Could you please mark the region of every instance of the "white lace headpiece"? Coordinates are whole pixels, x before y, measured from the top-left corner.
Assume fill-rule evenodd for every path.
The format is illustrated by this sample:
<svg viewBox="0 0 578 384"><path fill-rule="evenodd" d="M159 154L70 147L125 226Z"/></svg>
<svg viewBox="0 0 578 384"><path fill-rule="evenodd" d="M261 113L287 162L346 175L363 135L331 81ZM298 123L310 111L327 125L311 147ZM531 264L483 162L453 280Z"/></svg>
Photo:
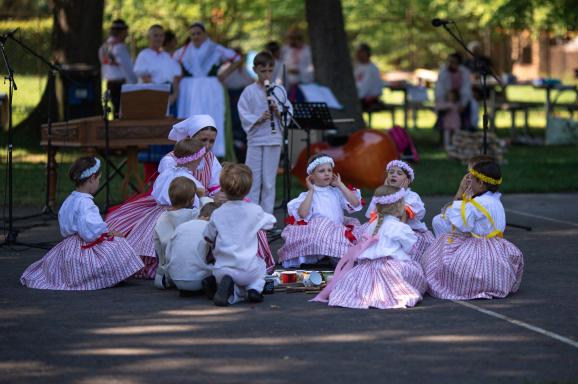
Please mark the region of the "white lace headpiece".
<svg viewBox="0 0 578 384"><path fill-rule="evenodd" d="M316 159L310 163L307 167L307 175L311 175L315 169L319 166L323 164L331 164L332 167L334 167L334 161L331 157L327 156L323 156Z"/></svg>
<svg viewBox="0 0 578 384"><path fill-rule="evenodd" d="M393 160L388 163L386 169L388 173L390 169L394 167L397 167L403 170L408 174L411 183L412 182L414 181L414 172L412 168L406 162L399 160Z"/></svg>

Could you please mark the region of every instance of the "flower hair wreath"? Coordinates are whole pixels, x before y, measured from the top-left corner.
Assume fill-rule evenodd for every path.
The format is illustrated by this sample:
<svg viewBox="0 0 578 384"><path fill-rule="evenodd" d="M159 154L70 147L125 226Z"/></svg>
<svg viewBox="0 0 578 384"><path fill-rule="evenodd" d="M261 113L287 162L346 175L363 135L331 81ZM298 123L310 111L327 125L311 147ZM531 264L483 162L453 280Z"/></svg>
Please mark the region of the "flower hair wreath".
<svg viewBox="0 0 578 384"><path fill-rule="evenodd" d="M95 157L94 160L95 158L96 163L91 167L86 169L81 173L80 177L81 181L82 179L86 179L97 173L99 171L101 163L99 159Z"/></svg>
<svg viewBox="0 0 578 384"><path fill-rule="evenodd" d="M483 182L494 185L500 185L502 182L502 178L498 179L496 179L492 178L474 170L475 169L470 169L469 173L475 177Z"/></svg>
<svg viewBox="0 0 578 384"><path fill-rule="evenodd" d="M311 175L315 169L319 166L323 164L331 164L332 167L334 167L334 161L331 157L327 156L323 156L316 159L310 163L307 167L307 175Z"/></svg>
<svg viewBox="0 0 578 384"><path fill-rule="evenodd" d="M176 158L176 163L179 165L183 165L199 159L205 155L206 153L206 147L202 147L201 149L194 154L189 156L178 158Z"/></svg>
<svg viewBox="0 0 578 384"><path fill-rule="evenodd" d="M406 193L406 190L402 188L398 191L392 194L384 196L374 196L371 201L371 205L375 207L375 204L387 205L395 203L400 200L403 199Z"/></svg>

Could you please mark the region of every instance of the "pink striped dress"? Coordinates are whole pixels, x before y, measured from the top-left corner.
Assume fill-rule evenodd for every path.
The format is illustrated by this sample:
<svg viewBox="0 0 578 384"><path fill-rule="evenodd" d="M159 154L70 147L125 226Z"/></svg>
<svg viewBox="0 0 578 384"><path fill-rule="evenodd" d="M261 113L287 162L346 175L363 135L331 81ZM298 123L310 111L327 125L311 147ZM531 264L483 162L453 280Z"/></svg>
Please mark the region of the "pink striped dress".
<svg viewBox="0 0 578 384"><path fill-rule="evenodd" d="M410 257L409 253L413 248L417 239L413 230L408 225L389 215L384 220L376 236L372 236L378 221L373 221L367 228L362 238L339 262L333 280L314 300L328 303L331 306L336 306L361 309L375 308L384 309L413 307L420 301L427 288L427 283L421 266Z"/></svg>
<svg viewBox="0 0 578 384"><path fill-rule="evenodd" d="M125 280L143 267L143 263L125 239L107 235L108 229L101 217L97 208L93 201L93 195L74 191L64 202L59 212L59 224L62 236L66 238L49 251L45 256L28 267L22 275L20 281L25 286L38 289L65 290L93 290L111 287Z"/></svg>
<svg viewBox="0 0 578 384"><path fill-rule="evenodd" d="M351 207L341 192L335 187L321 187L315 186L312 205L309 215L303 220L299 219L298 208L307 196L307 192L303 192L299 196L288 203L288 213L292 219L284 229L282 233L283 245L279 251L279 260L285 268L298 267L302 264L314 264L326 256L331 257L336 261L346 253L355 241L355 235L360 224L358 220L344 216L344 210L350 213L361 210L363 206ZM355 190L357 197L361 200L360 190Z"/></svg>
<svg viewBox="0 0 578 384"><path fill-rule="evenodd" d="M506 223L504 209L500 200L500 193L487 192L469 201L456 201L445 210L445 215L438 219L446 221L445 228L450 228L449 232L441 232L434 243L429 247L423 257L422 261L429 287L428 293L437 298L457 300L503 298L518 290L522 279L524 263L522 252L510 242L502 238ZM444 226L438 225L440 231Z"/></svg>

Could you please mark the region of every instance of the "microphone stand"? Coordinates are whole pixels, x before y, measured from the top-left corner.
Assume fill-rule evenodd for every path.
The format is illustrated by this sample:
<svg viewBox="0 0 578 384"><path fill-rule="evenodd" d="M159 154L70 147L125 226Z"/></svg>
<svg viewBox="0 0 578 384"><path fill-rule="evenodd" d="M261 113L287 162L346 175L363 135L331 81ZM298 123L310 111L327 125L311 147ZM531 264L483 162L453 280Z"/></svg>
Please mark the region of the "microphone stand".
<svg viewBox="0 0 578 384"><path fill-rule="evenodd" d="M13 92L18 89L14 79L14 73L9 64L9 61L5 49L5 43L9 35L0 36L0 52L7 74L5 77L9 84L8 101L8 140L7 144L8 156L8 178L7 182L8 198L8 230L5 236L4 242L0 244L0 246L25 245L25 246L41 248L46 248L45 246L39 245L22 243L17 241L18 231L14 229L13 224L13 140Z"/></svg>
<svg viewBox="0 0 578 384"><path fill-rule="evenodd" d="M110 90L107 89L104 94L103 101L103 119L105 135L105 177L106 182L105 187L105 215L108 210L110 206L110 172L109 159L110 153L109 130L109 122L108 115L111 110L109 103L111 99L110 94Z"/></svg>
<svg viewBox="0 0 578 384"><path fill-rule="evenodd" d="M503 83L496 75L492 68L483 64L479 59L466 45L463 40L459 37L448 27L447 23L443 23L442 26L475 61L477 69L480 73L480 85L482 93L483 113L483 154L487 155L487 134L489 122L487 110L487 98L488 94L487 81L487 75L490 74L503 89ZM531 231L532 227L515 224L507 224L505 225L525 230L527 231Z"/></svg>

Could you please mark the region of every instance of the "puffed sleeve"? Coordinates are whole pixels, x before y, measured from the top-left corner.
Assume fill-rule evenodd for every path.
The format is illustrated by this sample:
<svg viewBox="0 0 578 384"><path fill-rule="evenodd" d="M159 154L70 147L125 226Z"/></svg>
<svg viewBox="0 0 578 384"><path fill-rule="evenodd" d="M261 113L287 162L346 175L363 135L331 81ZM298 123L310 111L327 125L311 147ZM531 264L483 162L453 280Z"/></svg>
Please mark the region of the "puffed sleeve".
<svg viewBox="0 0 578 384"><path fill-rule="evenodd" d="M409 253L417 241L417 237L415 233L409 225L400 222L395 228L395 233L393 237L400 245L403 250L407 253Z"/></svg>
<svg viewBox="0 0 578 384"><path fill-rule="evenodd" d="M418 194L412 191L408 192L404 199L406 205L410 207L414 214L414 219L420 221L425 217L426 211L425 206L423 202Z"/></svg>
<svg viewBox="0 0 578 384"><path fill-rule="evenodd" d="M229 48L227 48L221 45L218 45L218 50L220 57L220 62L222 63L226 61L230 61L235 62L240 60L242 58L235 51Z"/></svg>
<svg viewBox="0 0 578 384"><path fill-rule="evenodd" d="M299 196L291 200L287 205L287 207L288 215L292 216L297 220L303 219L304 220L309 221L312 215L312 209L310 209L310 211L307 217L300 217L298 211L299 208L307 196L307 192L302 192Z"/></svg>
<svg viewBox="0 0 578 384"><path fill-rule="evenodd" d="M78 234L84 241L89 242L95 241L97 239L104 233L108 232L108 227L102 218L97 207L92 200L87 199L83 199L80 208L77 220Z"/></svg>
<svg viewBox="0 0 578 384"><path fill-rule="evenodd" d="M160 173L168 169L172 168L176 166L176 160L172 152L170 152L170 153L164 156L163 157L159 163L157 171Z"/></svg>
<svg viewBox="0 0 578 384"><path fill-rule="evenodd" d="M259 221L259 229L262 230L269 230L273 228L277 221L275 217L271 214L265 212L261 210L261 217Z"/></svg>
<svg viewBox="0 0 578 384"><path fill-rule="evenodd" d="M243 91L239 99L238 106L238 110L240 118L244 131L248 133L255 125L260 117L260 115L255 114L252 105L251 99L252 97L251 92L251 88L247 87Z"/></svg>
<svg viewBox="0 0 578 384"><path fill-rule="evenodd" d="M448 207L445 213L446 219L458 230L462 232L471 232L475 226L475 222L479 219L481 213L470 203L463 200L457 200L459 201L454 201L452 205Z"/></svg>
<svg viewBox="0 0 578 384"><path fill-rule="evenodd" d="M361 193L359 189L355 188L352 191L355 195L359 202L357 206L353 206L348 202L346 198L342 192L338 190L339 195L340 197L340 201L342 209L349 213L353 213L362 210L361 197Z"/></svg>

